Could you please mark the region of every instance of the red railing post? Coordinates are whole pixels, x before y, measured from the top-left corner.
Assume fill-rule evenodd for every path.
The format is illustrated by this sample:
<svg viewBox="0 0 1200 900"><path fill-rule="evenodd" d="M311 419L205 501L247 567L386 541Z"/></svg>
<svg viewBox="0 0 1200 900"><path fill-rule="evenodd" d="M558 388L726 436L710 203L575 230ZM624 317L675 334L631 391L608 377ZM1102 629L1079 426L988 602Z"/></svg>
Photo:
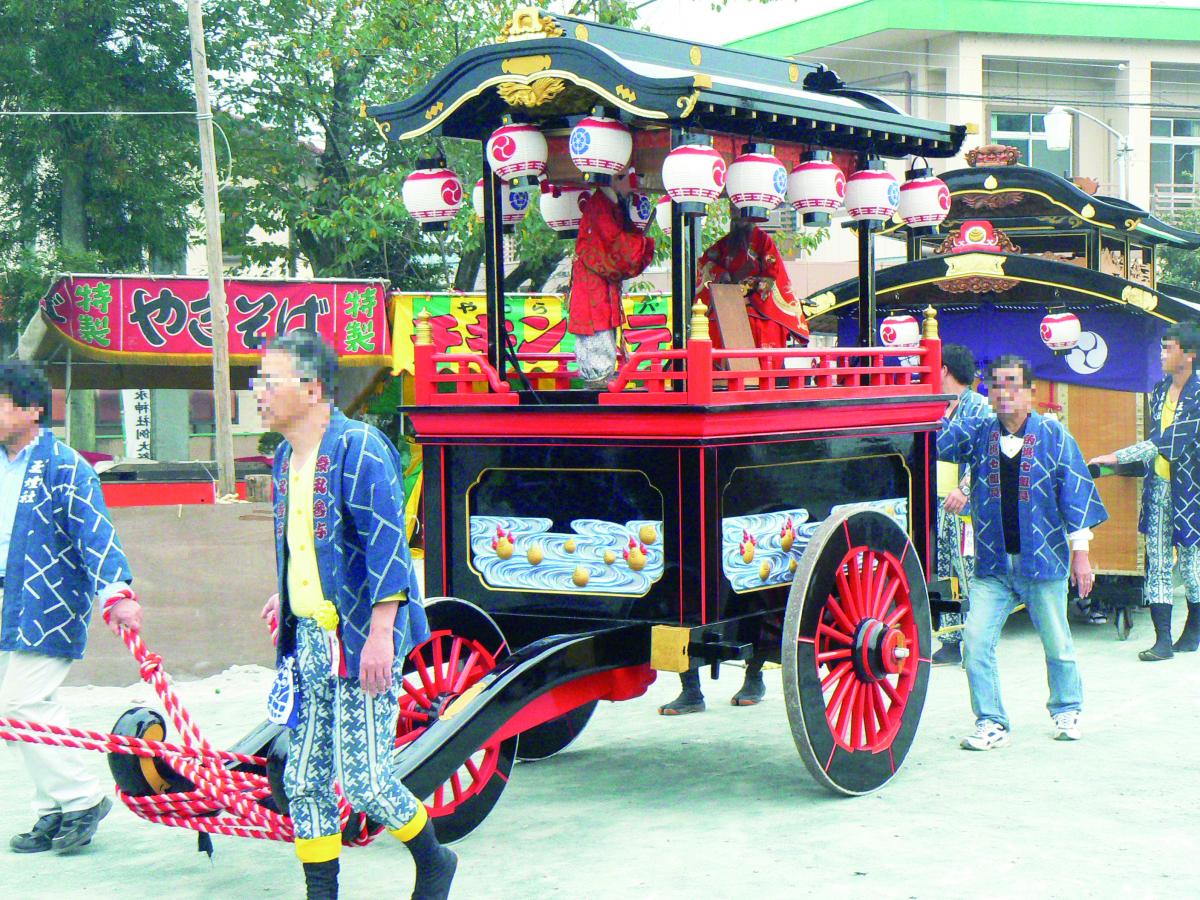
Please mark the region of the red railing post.
<svg viewBox="0 0 1200 900"><path fill-rule="evenodd" d="M713 352L706 306L701 300L697 299L692 307L689 335L686 348L687 353L686 390L689 404L704 405L711 403L713 392Z"/></svg>
<svg viewBox="0 0 1200 900"><path fill-rule="evenodd" d="M435 351L432 336L432 327L430 323L430 315L427 309L423 309L417 316L414 332L414 400L417 405L427 405L431 403L435 390L433 378L436 373L436 367L432 358Z"/></svg>
<svg viewBox="0 0 1200 900"><path fill-rule="evenodd" d="M931 305L924 310L924 316L921 345L925 350L925 356L923 361L929 370L928 384L931 388L931 393L938 394L942 392L941 375L942 362L941 351L941 344L936 317L936 311Z"/></svg>

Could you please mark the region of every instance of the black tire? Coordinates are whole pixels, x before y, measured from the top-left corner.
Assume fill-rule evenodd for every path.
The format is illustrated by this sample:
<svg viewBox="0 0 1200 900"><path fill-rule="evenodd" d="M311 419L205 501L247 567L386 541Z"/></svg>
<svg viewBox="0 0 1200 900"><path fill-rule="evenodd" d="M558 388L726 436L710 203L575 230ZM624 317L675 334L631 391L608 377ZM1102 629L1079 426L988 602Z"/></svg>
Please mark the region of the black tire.
<svg viewBox="0 0 1200 900"><path fill-rule="evenodd" d="M109 768L117 787L130 796L148 796L167 793L176 793L194 790L194 785L172 769L161 759L114 753L107 754ZM157 711L142 706L130 709L120 716L112 728L112 734L149 740L164 741L167 733L165 720Z"/></svg>
<svg viewBox="0 0 1200 900"><path fill-rule="evenodd" d="M908 534L883 513L850 508L828 518L815 532L798 567L786 608L782 648L783 690L793 737L803 762L818 782L835 793L859 796L881 788L897 774L915 737L928 686L931 638L927 583Z"/></svg>
<svg viewBox="0 0 1200 900"><path fill-rule="evenodd" d="M581 733L593 714L598 701L592 701L540 725L520 733L517 756L521 761L536 761L546 759L560 752L572 743Z"/></svg>

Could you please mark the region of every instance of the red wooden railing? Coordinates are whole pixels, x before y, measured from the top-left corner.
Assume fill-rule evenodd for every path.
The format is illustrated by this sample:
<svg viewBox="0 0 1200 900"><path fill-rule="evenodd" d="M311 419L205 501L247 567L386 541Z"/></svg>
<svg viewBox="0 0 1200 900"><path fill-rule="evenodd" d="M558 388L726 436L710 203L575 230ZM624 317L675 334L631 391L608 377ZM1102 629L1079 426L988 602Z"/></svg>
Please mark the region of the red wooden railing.
<svg viewBox="0 0 1200 900"><path fill-rule="evenodd" d="M937 337L923 338L917 347L794 348L782 349L714 349L708 337L697 331L682 350L638 350L626 359L598 402L605 406L688 405L724 405L805 400L925 396L941 393L941 342ZM417 405L520 405L516 373L509 373L505 381L480 353L438 353L432 344L421 340L418 327L418 339L414 342L415 398ZM581 376L572 367L573 353L517 353L518 360L527 367L526 377L540 389L565 390ZM805 367L793 368L787 363L807 360ZM750 361L753 365L733 367L737 361ZM903 357L907 364L886 361ZM527 371L535 366L549 371Z"/></svg>

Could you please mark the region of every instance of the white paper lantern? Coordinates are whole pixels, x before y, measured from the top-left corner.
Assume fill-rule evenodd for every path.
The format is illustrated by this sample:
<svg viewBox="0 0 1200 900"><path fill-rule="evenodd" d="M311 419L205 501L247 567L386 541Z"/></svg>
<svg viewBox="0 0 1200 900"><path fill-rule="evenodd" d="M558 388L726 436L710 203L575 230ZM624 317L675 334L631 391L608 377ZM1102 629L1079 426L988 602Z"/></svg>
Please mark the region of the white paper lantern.
<svg viewBox="0 0 1200 900"><path fill-rule="evenodd" d="M847 181L845 201L846 208L852 220L863 222L884 222L892 218L898 206L900 198L900 189L896 178L884 168L867 168L852 173Z"/></svg>
<svg viewBox="0 0 1200 900"><path fill-rule="evenodd" d="M420 222L422 229L433 231L445 229L447 222L454 218L463 205L463 192L461 182L456 174L442 164L430 164L411 173L402 184L402 200L409 213Z"/></svg>
<svg viewBox="0 0 1200 900"><path fill-rule="evenodd" d="M632 192L625 197L626 210L632 224L640 231L645 231L655 214L655 204L650 195L636 192Z"/></svg>
<svg viewBox="0 0 1200 900"><path fill-rule="evenodd" d="M507 183L501 183L501 206L502 224L506 231L511 231L513 226L521 222L531 206L530 194L519 191L513 191ZM484 221L484 209L485 179L479 179L476 183L472 195L472 203L477 221Z"/></svg>
<svg viewBox="0 0 1200 900"><path fill-rule="evenodd" d="M670 236L672 232L672 199L668 196L664 195L658 201L655 207L655 220L659 227L665 235Z"/></svg>
<svg viewBox="0 0 1200 900"><path fill-rule="evenodd" d="M1078 344L1081 334L1081 324L1077 316L1072 313L1052 313L1047 315L1042 319L1040 327L1040 336L1045 345L1056 354L1064 354L1070 351Z"/></svg>
<svg viewBox="0 0 1200 900"><path fill-rule="evenodd" d="M748 144L743 147L743 151L728 168L726 189L741 218L765 222L770 211L782 204L787 190L788 178L787 172L782 164L772 153L770 144Z"/></svg>
<svg viewBox="0 0 1200 900"><path fill-rule="evenodd" d="M912 169L907 173L905 183L900 186L898 212L909 227L930 228L939 224L947 217L951 204L950 190L944 181L933 174L931 168Z"/></svg>
<svg viewBox="0 0 1200 900"><path fill-rule="evenodd" d="M529 124L517 123L504 125L494 131L487 142L486 157L491 170L499 177L516 186L536 185L545 174L548 155L548 144L540 130Z"/></svg>
<svg viewBox="0 0 1200 900"><path fill-rule="evenodd" d="M806 225L824 226L829 224L831 212L841 208L846 195L846 177L840 168L832 162L828 151L814 151L805 154L803 160L794 167L789 177L787 197L794 209L802 213Z"/></svg>
<svg viewBox="0 0 1200 900"><path fill-rule="evenodd" d="M883 345L887 347L910 347L917 346L920 341L920 327L916 318L911 315L896 315L884 318L880 324L880 338Z"/></svg>
<svg viewBox="0 0 1200 900"><path fill-rule="evenodd" d="M612 178L625 170L628 166L631 158L633 145L632 132L628 127L615 119L603 116L588 116L581 120L572 130L569 142L569 152L576 167L593 181L600 183L610 183Z"/></svg>
<svg viewBox="0 0 1200 900"><path fill-rule="evenodd" d="M727 172L726 164L722 155L709 145L695 143L680 146L670 151L663 163L662 180L668 195L686 215L702 215L708 203L716 200L725 188Z"/></svg>
<svg viewBox="0 0 1200 900"><path fill-rule="evenodd" d="M577 236L580 222L582 218L582 205L591 192L586 188L576 185L552 186L543 182L540 199L540 212L549 227L557 233L560 238L573 238Z"/></svg>

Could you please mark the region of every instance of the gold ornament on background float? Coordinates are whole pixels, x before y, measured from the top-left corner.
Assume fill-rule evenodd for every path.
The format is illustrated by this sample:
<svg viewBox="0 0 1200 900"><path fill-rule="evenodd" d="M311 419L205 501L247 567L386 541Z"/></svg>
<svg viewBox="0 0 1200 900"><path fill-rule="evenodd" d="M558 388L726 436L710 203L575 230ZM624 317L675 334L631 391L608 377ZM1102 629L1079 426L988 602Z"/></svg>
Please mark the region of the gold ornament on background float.
<svg viewBox="0 0 1200 900"><path fill-rule="evenodd" d="M616 556L615 552L610 549L606 549L603 554L603 560L606 565L611 565L615 562Z"/></svg>
<svg viewBox="0 0 1200 900"><path fill-rule="evenodd" d="M568 539L563 546L564 551L568 553L573 553L576 551L577 547L576 541L573 539Z"/></svg>
<svg viewBox="0 0 1200 900"><path fill-rule="evenodd" d="M540 544L534 543L529 548L526 555L529 563L535 566L540 564L544 558L544 552Z"/></svg>
<svg viewBox="0 0 1200 900"><path fill-rule="evenodd" d="M507 560L512 557L515 549L515 540L511 532L505 533L503 529L498 526L496 536L492 541L491 545L500 559Z"/></svg>
<svg viewBox="0 0 1200 900"><path fill-rule="evenodd" d="M742 541L739 546L739 550L742 556L743 561L747 564L751 563L754 559L757 542L756 539L744 530Z"/></svg>
<svg viewBox="0 0 1200 900"><path fill-rule="evenodd" d="M641 545L631 537L629 543L629 548L623 551L623 556L631 570L636 571L641 571L645 566L647 561L646 556L647 548L643 545Z"/></svg>
<svg viewBox="0 0 1200 900"><path fill-rule="evenodd" d="M590 574L586 568L582 566L577 566L572 575L572 580L575 586L580 587L586 586L590 578Z"/></svg>
<svg viewBox="0 0 1200 900"><path fill-rule="evenodd" d="M641 543L645 545L652 545L658 540L658 535L654 526L649 524L645 524L640 527L638 536Z"/></svg>

